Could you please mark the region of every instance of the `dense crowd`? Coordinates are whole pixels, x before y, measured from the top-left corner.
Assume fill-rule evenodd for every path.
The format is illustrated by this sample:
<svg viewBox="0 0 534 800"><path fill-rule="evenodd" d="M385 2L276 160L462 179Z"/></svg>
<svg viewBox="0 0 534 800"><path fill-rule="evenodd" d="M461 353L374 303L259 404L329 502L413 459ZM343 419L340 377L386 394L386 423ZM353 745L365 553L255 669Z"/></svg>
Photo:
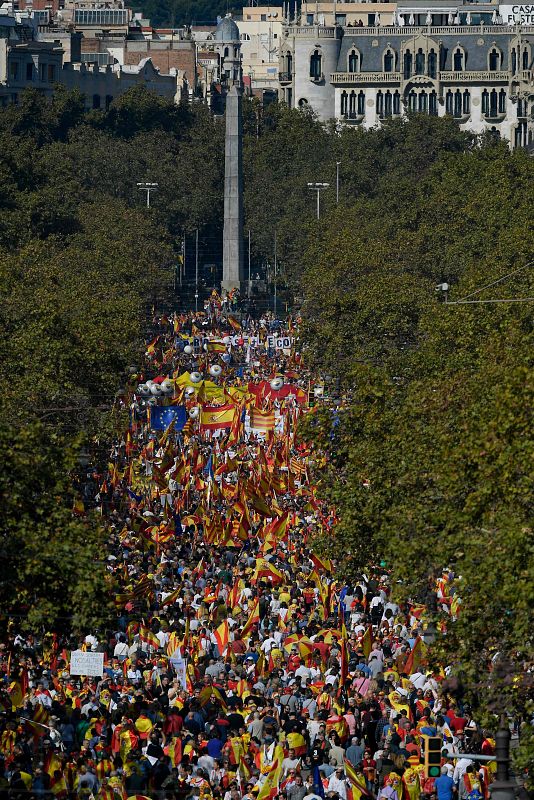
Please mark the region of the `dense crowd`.
<svg viewBox="0 0 534 800"><path fill-rule="evenodd" d="M487 798L491 772L467 758L451 758L459 752L494 753L494 741L477 725L448 671L428 662L425 643L426 609L421 604L396 604L387 570L378 565L349 585L337 577L334 563L313 549L317 535L328 536L336 521L335 512L322 502L312 481L321 461L296 435L297 422L323 394L301 361L292 320L281 322L269 315L237 320L234 303L213 294L201 313L156 317L145 360L124 398L130 424L111 449L109 468L84 495L85 505L101 512L109 534L106 568L117 615L98 630L85 631L75 640L58 632L26 634L12 619L8 639L0 647L0 670L3 677L0 711L0 794L11 797L172 798L347 800L376 795L389 800L442 800ZM423 736L443 737L441 777L426 780L420 759ZM439 601L453 616L460 613L454 574L445 571L435 586ZM79 655L102 654L103 667L97 676L73 674L72 664Z"/></svg>

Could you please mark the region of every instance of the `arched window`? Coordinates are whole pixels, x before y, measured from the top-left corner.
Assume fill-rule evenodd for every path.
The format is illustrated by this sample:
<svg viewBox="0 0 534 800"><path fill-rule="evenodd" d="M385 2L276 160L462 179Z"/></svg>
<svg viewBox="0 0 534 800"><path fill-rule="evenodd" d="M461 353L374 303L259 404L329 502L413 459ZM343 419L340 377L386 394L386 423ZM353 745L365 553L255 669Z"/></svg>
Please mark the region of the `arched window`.
<svg viewBox="0 0 534 800"><path fill-rule="evenodd" d="M228 58L229 56L229 48L227 47L224 48L223 56L224 58Z"/></svg>
<svg viewBox="0 0 534 800"><path fill-rule="evenodd" d="M462 95L461 90L457 89L454 95L454 117L462 117Z"/></svg>
<svg viewBox="0 0 534 800"><path fill-rule="evenodd" d="M448 90L446 94L445 102L446 114L451 115L453 114L453 95L452 91Z"/></svg>
<svg viewBox="0 0 534 800"><path fill-rule="evenodd" d="M354 49L349 53L348 60L348 73L355 73L359 72L360 68L359 63L360 62L359 55Z"/></svg>
<svg viewBox="0 0 534 800"><path fill-rule="evenodd" d="M358 115L363 116L365 115L365 94L362 89L358 94L357 101L357 111Z"/></svg>
<svg viewBox="0 0 534 800"><path fill-rule="evenodd" d="M506 91L502 88L499 93L498 108L499 113L501 114L505 114L506 112L506 101L507 103Z"/></svg>
<svg viewBox="0 0 534 800"><path fill-rule="evenodd" d="M348 96L347 94L344 90L341 94L341 115L345 116L347 115L348 103Z"/></svg>
<svg viewBox="0 0 534 800"><path fill-rule="evenodd" d="M517 52L515 48L513 48L511 54L511 65L512 73L514 76L517 72L517 66L518 62L517 57Z"/></svg>
<svg viewBox="0 0 534 800"><path fill-rule="evenodd" d="M286 71L288 76L291 77L292 75L292 60L293 60L291 52L287 52L285 57L286 65Z"/></svg>
<svg viewBox="0 0 534 800"><path fill-rule="evenodd" d="M410 50L406 50L404 54L404 78L407 79L411 76L412 72L413 58L412 54Z"/></svg>
<svg viewBox="0 0 534 800"><path fill-rule="evenodd" d="M463 114L466 115L470 114L470 94L468 90L466 89L463 94Z"/></svg>
<svg viewBox="0 0 534 800"><path fill-rule="evenodd" d="M350 95L349 104L349 117L351 118L355 118L356 114L356 95L354 91L351 91Z"/></svg>
<svg viewBox="0 0 534 800"><path fill-rule="evenodd" d="M421 113L427 113L427 102L428 98L427 94L424 90L420 92L418 99L418 111Z"/></svg>
<svg viewBox="0 0 534 800"><path fill-rule="evenodd" d="M377 91L376 101L377 113L380 118L383 118L384 114L384 97L382 91Z"/></svg>
<svg viewBox="0 0 534 800"><path fill-rule="evenodd" d="M234 47L234 59L238 59L239 57L239 49L238 47Z"/></svg>
<svg viewBox="0 0 534 800"><path fill-rule="evenodd" d="M408 96L408 108L410 112L415 112L417 108L417 96L414 90L411 90Z"/></svg>
<svg viewBox="0 0 534 800"><path fill-rule="evenodd" d="M425 74L425 55L422 49L423 48L419 48L416 55L415 62L415 74L420 75Z"/></svg>
<svg viewBox="0 0 534 800"><path fill-rule="evenodd" d="M428 76L434 79L437 77L437 55L433 48L431 49L428 55Z"/></svg>
<svg viewBox="0 0 534 800"><path fill-rule="evenodd" d="M394 54L391 49L387 49L384 55L383 61L384 73L390 73L394 71L394 66L395 58Z"/></svg>
<svg viewBox="0 0 534 800"><path fill-rule="evenodd" d="M429 95L429 114L435 116L436 116L438 111L437 104L437 93L433 90Z"/></svg>
<svg viewBox="0 0 534 800"><path fill-rule="evenodd" d="M390 91L386 91L385 95L384 104L384 113L386 117L392 117L392 96Z"/></svg>
<svg viewBox="0 0 534 800"><path fill-rule="evenodd" d="M502 59L502 55L498 49L494 47L489 53L488 62L489 71L496 71L500 69Z"/></svg>
<svg viewBox="0 0 534 800"><path fill-rule="evenodd" d="M453 70L459 72L464 71L464 51L457 47L453 55Z"/></svg>
<svg viewBox="0 0 534 800"><path fill-rule="evenodd" d="M393 114L396 115L400 115L401 111L400 93L396 90L393 96Z"/></svg>
<svg viewBox="0 0 534 800"><path fill-rule="evenodd" d="M298 105L300 109L304 108L308 106L308 100L305 98L300 98L298 102Z"/></svg>
<svg viewBox="0 0 534 800"><path fill-rule="evenodd" d="M522 58L522 69L524 70L528 70L530 65L530 54L529 49L525 47L523 51Z"/></svg>
<svg viewBox="0 0 534 800"><path fill-rule="evenodd" d="M485 88L482 93L482 113L486 116L489 112L489 94L488 92Z"/></svg>
<svg viewBox="0 0 534 800"><path fill-rule="evenodd" d="M320 51L316 49L312 54L310 58L310 77L313 79L318 80L321 78L322 70L322 57Z"/></svg>

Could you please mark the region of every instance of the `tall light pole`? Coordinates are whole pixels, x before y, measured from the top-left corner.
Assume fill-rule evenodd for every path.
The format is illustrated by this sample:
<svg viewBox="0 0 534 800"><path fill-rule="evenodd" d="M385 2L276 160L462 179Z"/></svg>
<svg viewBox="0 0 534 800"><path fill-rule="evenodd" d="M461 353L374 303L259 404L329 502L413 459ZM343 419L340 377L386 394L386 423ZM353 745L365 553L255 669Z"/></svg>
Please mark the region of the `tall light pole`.
<svg viewBox="0 0 534 800"><path fill-rule="evenodd" d="M340 178L340 171L339 169L342 162L340 161L336 161L336 204L339 204L339 198Z"/></svg>
<svg viewBox="0 0 534 800"><path fill-rule="evenodd" d="M320 220L320 195L321 191L326 190L330 185L329 183L321 182L314 182L312 183L308 182L307 186L311 190L316 192L317 196L317 219Z"/></svg>
<svg viewBox="0 0 534 800"><path fill-rule="evenodd" d="M199 232L197 227L195 235L195 313L199 312L198 311L198 305L199 289L198 285L199 275L199 241L198 236Z"/></svg>
<svg viewBox="0 0 534 800"><path fill-rule="evenodd" d="M140 191L146 191L146 205L149 210L150 207L150 192L158 190L159 184L157 183L142 182L138 182L137 186Z"/></svg>
<svg viewBox="0 0 534 800"><path fill-rule="evenodd" d="M251 232L249 228L248 233L248 288L247 295L250 300L251 294Z"/></svg>

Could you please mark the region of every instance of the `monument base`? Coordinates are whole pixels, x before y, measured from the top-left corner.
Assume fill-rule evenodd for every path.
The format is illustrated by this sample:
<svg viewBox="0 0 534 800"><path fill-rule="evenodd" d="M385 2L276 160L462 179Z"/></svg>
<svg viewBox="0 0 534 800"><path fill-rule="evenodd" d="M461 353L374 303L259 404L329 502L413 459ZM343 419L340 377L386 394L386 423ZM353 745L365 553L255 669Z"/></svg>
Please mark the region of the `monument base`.
<svg viewBox="0 0 534 800"><path fill-rule="evenodd" d="M227 280L221 280L221 291L228 293L234 289L238 289L241 295L243 293L245 285L244 282L239 281Z"/></svg>

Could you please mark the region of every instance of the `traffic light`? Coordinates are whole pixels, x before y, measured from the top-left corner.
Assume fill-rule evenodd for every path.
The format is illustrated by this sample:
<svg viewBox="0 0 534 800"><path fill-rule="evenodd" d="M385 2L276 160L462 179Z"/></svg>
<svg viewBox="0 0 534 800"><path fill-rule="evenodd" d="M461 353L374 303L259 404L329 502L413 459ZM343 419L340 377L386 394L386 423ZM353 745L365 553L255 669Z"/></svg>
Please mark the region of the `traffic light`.
<svg viewBox="0 0 534 800"><path fill-rule="evenodd" d="M435 736L421 735L422 746L421 757L421 762L424 766L426 778L436 778L440 776L441 772L441 752L443 745L441 736Z"/></svg>

